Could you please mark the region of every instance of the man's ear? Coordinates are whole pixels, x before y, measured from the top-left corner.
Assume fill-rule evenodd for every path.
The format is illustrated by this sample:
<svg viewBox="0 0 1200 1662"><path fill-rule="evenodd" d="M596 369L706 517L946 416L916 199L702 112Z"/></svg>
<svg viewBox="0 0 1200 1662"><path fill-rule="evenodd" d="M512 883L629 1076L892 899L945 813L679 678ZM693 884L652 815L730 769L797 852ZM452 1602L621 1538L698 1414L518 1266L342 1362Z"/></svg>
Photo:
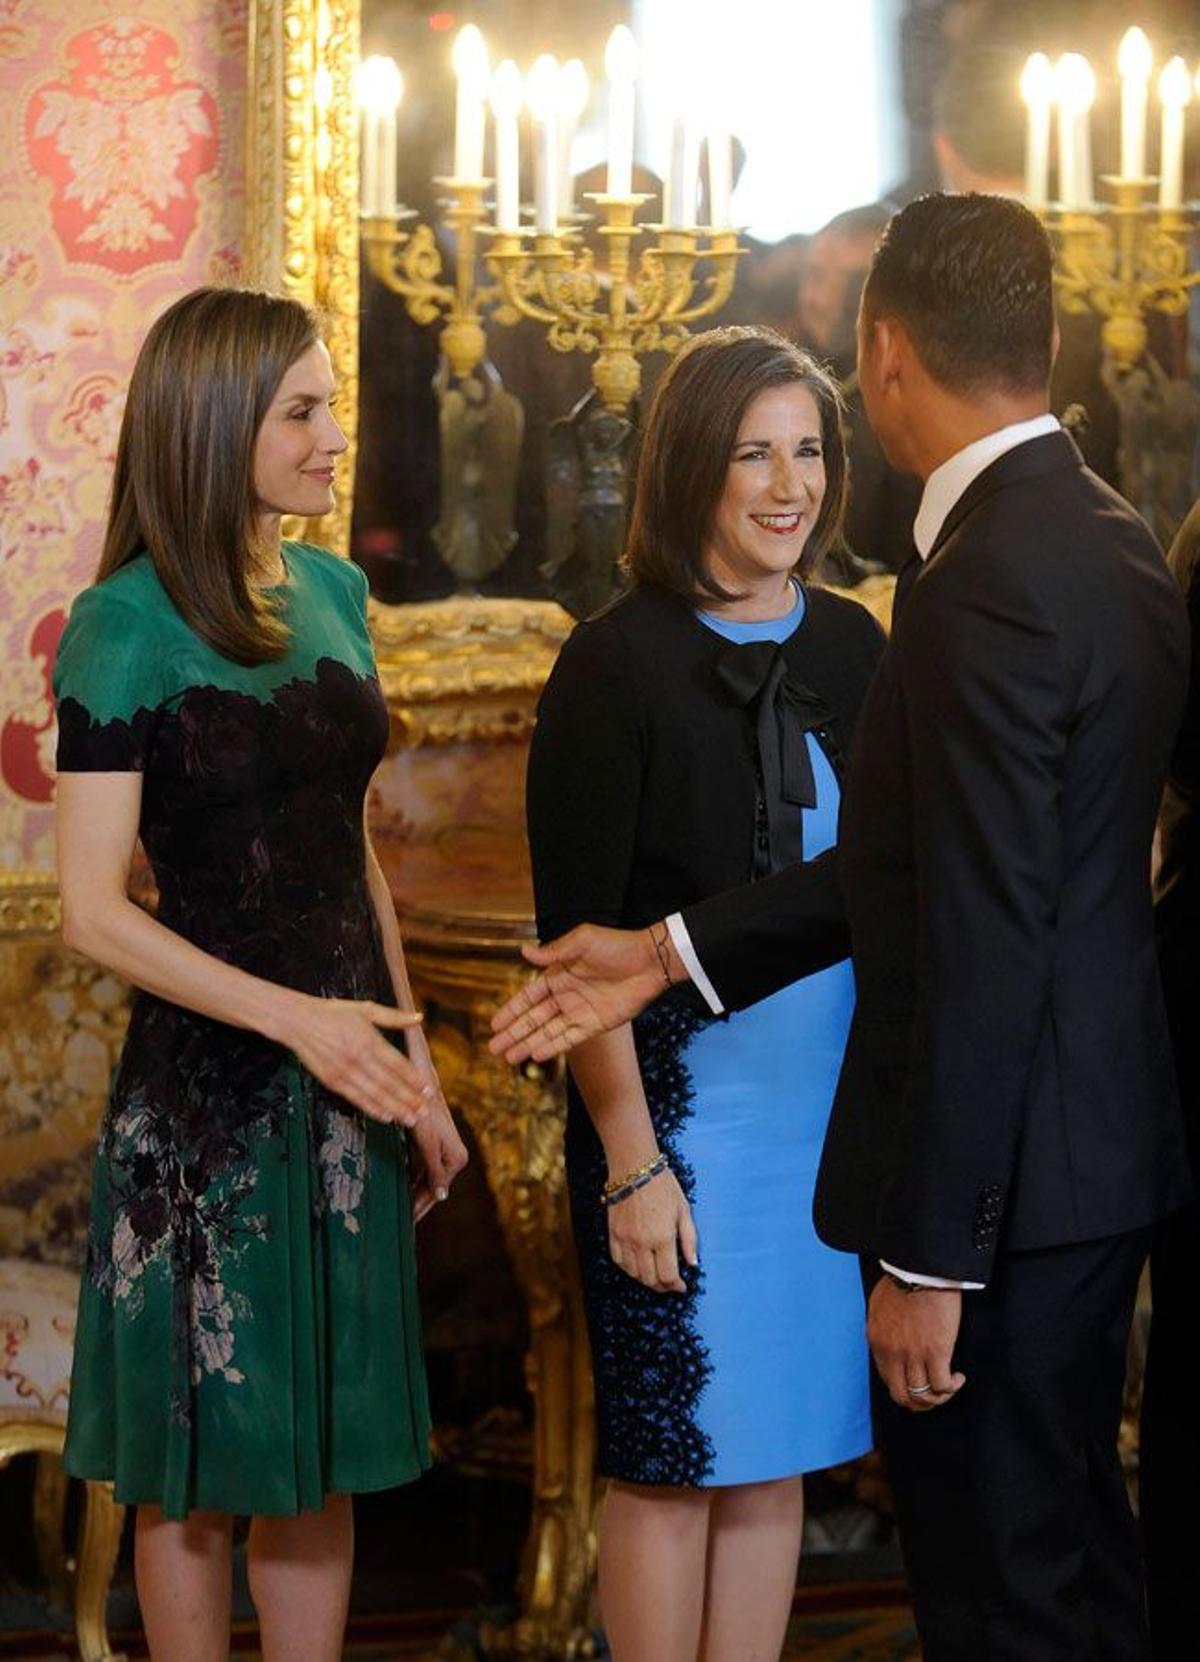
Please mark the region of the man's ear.
<svg viewBox="0 0 1200 1662"><path fill-rule="evenodd" d="M881 391L892 391L903 376L905 362L912 349L902 324L894 318L883 317L876 320L873 325L873 369L877 388Z"/></svg>
<svg viewBox="0 0 1200 1662"><path fill-rule="evenodd" d="M1050 363L1052 372L1057 359L1061 345L1061 333L1058 322L1055 316L1052 329Z"/></svg>

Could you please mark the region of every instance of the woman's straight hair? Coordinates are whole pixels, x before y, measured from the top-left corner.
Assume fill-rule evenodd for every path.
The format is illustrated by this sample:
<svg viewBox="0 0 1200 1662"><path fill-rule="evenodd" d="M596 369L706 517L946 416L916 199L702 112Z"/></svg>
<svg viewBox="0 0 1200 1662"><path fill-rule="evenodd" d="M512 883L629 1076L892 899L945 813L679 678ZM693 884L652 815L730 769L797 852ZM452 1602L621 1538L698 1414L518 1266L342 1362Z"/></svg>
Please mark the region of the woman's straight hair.
<svg viewBox="0 0 1200 1662"><path fill-rule="evenodd" d="M270 600L251 581L259 550L258 507L252 478L255 441L267 411L291 365L319 339L317 316L299 302L253 290L202 288L189 293L166 310L150 328L134 367L119 437L108 523L96 580L100 582L138 554L148 552L163 587L187 624L222 656L249 666L278 658L286 652L290 635Z"/></svg>
<svg viewBox="0 0 1200 1662"><path fill-rule="evenodd" d="M623 563L634 584L653 584L693 602L700 596L727 602L741 597L722 588L704 569L703 551L722 494L744 414L760 392L796 383L810 391L819 412L826 486L816 523L804 547L798 569L806 575L841 535L847 488L847 462L840 393L831 375L811 356L775 330L753 326L730 326L707 331L688 340L669 364L658 385L641 438L630 523Z"/></svg>

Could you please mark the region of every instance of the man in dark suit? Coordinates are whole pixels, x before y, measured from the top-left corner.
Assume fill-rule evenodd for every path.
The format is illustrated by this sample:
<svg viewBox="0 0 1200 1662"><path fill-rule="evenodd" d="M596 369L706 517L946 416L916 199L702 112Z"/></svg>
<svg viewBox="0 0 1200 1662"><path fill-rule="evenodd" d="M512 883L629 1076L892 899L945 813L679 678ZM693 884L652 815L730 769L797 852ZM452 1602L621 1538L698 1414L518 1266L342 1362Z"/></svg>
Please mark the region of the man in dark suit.
<svg viewBox="0 0 1200 1662"><path fill-rule="evenodd" d="M1188 652L1183 602L1145 525L1083 462L1047 409L1053 330L1050 247L1038 219L1012 200L970 195L921 198L892 219L866 281L859 324L859 375L868 414L890 461L925 480L912 558L899 580L893 635L866 701L847 777L837 860L853 944L858 1000L816 1190L817 1229L829 1244L862 1254L870 1287L868 1330L878 1374L877 1430L892 1481L925 1662L1129 1662L1146 1654L1137 1548L1117 1454L1126 1336L1151 1225L1187 1196L1181 1120L1153 942L1148 856L1160 789L1185 694ZM582 931L530 956L553 968L503 1014L497 1049L545 1055L653 993L652 975L690 976L712 1009L752 1003L786 975L789 924L823 896L836 906L837 872L819 860L696 906L633 941ZM612 980L620 955L632 980Z"/></svg>

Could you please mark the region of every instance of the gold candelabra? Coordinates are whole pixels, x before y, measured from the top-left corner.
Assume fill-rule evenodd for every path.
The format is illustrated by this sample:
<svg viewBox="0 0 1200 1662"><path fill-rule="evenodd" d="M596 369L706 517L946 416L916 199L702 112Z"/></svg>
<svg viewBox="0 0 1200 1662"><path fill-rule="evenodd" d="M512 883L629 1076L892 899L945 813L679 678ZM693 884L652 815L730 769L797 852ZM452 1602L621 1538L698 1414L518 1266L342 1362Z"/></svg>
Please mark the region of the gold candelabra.
<svg viewBox="0 0 1200 1662"><path fill-rule="evenodd" d="M412 320L423 326L445 317L438 343L456 378L468 378L486 356L483 315L491 310L499 322L516 322L518 314L505 306L498 284L479 284L477 262L479 233L485 218L484 195L491 181L486 179L436 178L435 183L451 192L445 207L445 224L457 235L454 284L441 281L442 260L432 228L423 222L408 226L416 212L403 209L392 215L362 214L361 231L368 269L392 292L401 297Z"/></svg>
<svg viewBox="0 0 1200 1662"><path fill-rule="evenodd" d="M1194 208L1163 208L1145 199L1154 180L1106 176L1102 182L1112 189L1115 200L1091 210L1073 208L1048 210L1044 215L1058 254L1055 279L1064 311L1081 314L1091 310L1103 317L1102 340L1119 371L1130 370L1142 357L1147 345L1146 311L1153 310L1179 316L1188 308L1189 292L1200 280L1200 269L1188 269L1189 248L1196 217Z"/></svg>
<svg viewBox="0 0 1200 1662"><path fill-rule="evenodd" d="M638 393L641 376L639 356L654 351L674 352L686 337L691 324L718 311L732 294L741 249L735 229L679 229L635 224L636 210L651 199L648 195L587 193L602 218L595 231L607 246L607 271L598 270L592 248L578 246L582 234L574 226L536 232L516 231L494 231L489 260L508 311L546 324L549 344L558 351L596 353L592 379L602 403L610 410L623 416ZM632 263L634 241L651 232L657 241L643 250L634 270ZM697 299L696 265L702 261L712 266Z"/></svg>

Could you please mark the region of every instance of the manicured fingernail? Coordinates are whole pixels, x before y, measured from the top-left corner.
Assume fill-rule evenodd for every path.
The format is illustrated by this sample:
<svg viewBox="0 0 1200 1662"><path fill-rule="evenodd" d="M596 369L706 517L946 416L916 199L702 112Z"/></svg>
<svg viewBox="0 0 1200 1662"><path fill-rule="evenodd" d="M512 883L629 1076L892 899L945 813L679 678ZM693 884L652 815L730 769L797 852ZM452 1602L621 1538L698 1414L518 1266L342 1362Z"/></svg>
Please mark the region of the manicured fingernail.
<svg viewBox="0 0 1200 1662"><path fill-rule="evenodd" d="M442 1202L448 1199L448 1189L444 1187L440 1187L435 1190L435 1196L438 1201Z"/></svg>

